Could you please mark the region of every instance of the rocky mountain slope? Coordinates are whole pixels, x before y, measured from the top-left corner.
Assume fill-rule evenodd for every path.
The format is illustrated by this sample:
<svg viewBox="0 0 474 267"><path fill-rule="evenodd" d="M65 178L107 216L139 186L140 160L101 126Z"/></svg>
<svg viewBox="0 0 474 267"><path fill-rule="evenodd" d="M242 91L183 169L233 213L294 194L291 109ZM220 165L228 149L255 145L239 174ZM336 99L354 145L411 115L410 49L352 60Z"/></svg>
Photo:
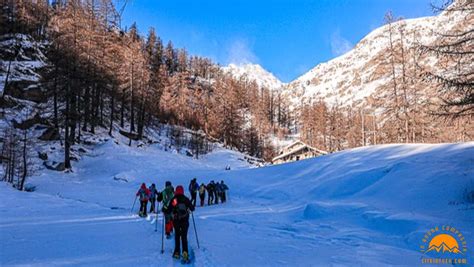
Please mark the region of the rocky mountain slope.
<svg viewBox="0 0 474 267"><path fill-rule="evenodd" d="M34 41L29 35L17 34L15 35L6 35L0 36L0 58L5 60L0 60L0 93L10 96L33 101L38 102L42 100L40 95L38 84L40 77L39 70L46 65L46 58L43 52L45 43ZM8 91L4 92L6 81L9 84Z"/></svg>
<svg viewBox="0 0 474 267"><path fill-rule="evenodd" d="M364 38L350 51L343 55L328 62L320 64L288 85L287 93L294 103L316 98L323 98L327 103L345 105L360 104L363 100L381 90L391 80L391 70L388 58L390 46L389 35L389 26L385 25L373 31ZM413 48L419 44L429 45L438 39L439 30L448 31L456 27L461 27L468 22L457 16L456 12L446 12L436 16L398 21L392 24L394 49L400 50L402 44L400 40L400 27L404 32L403 45L406 54L413 53ZM436 62L436 58L419 58L419 64L433 66ZM397 68L396 73L397 77L401 75L401 69ZM408 65L411 59L407 58Z"/></svg>
<svg viewBox="0 0 474 267"><path fill-rule="evenodd" d="M358 106L367 101L370 96L383 95L392 78L390 62L388 57L390 46L388 25L384 25L372 31L365 37L349 52L327 62L319 64L309 71L292 82L284 84L258 65L249 64L242 66L237 66L232 64L225 68L236 76L246 74L249 78L254 80L260 85L264 85L270 88L283 88L282 93L290 102L291 106L296 107L300 104L316 99L322 99L331 105L336 104L343 106ZM444 12L436 16L396 21L392 25L394 50L399 51L402 45L400 28L403 30L403 44L407 65L413 64L412 53L416 54L417 64L429 68L438 67L436 58L423 56L415 48L420 44L429 45L438 40L440 33L467 27L470 22L456 12ZM398 79L402 72L401 67L396 66L396 75Z"/></svg>

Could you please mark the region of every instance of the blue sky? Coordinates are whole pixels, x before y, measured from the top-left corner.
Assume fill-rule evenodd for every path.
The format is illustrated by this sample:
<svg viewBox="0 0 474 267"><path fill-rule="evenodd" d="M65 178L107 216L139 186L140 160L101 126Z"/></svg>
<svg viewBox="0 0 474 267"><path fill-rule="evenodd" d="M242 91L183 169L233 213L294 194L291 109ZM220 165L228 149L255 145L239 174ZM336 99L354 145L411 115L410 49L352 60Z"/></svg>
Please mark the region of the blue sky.
<svg viewBox="0 0 474 267"><path fill-rule="evenodd" d="M166 42L170 39L176 47L185 47L191 54L205 56L222 65L233 63L258 63L285 82L291 81L320 63L327 61L347 51L372 30L382 25L384 15L389 9L398 17L412 18L433 15L429 5L430 0L280 0L137 0L129 0L123 15L123 25L131 25L135 20L141 33L145 35L150 27L155 27L159 36Z"/></svg>

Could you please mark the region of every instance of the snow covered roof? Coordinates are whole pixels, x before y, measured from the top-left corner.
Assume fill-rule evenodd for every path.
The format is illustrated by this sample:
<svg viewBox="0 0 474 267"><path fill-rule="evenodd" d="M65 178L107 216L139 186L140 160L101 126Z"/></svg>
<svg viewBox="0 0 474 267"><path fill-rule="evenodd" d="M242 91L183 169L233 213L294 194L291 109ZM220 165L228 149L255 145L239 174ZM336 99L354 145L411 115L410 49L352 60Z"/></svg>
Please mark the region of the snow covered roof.
<svg viewBox="0 0 474 267"><path fill-rule="evenodd" d="M295 149L291 150L276 157L271 160L274 161L275 161L290 155L301 151L302 150L306 148L308 148L308 149L318 153L324 155L328 154L328 152L315 148L299 140L292 143L283 149L284 151L286 148L290 148L298 144L301 144L301 146Z"/></svg>

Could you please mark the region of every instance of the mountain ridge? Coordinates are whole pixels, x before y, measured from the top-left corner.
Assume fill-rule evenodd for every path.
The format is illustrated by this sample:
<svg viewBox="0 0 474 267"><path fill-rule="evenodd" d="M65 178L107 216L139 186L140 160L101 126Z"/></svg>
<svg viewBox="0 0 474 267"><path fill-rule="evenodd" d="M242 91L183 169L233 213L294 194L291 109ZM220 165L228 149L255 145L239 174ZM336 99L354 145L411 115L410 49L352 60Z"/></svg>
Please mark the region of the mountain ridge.
<svg viewBox="0 0 474 267"><path fill-rule="evenodd" d="M445 242L443 242L438 246L434 245L430 246L428 250L425 252L427 253L431 251L434 251L439 252L442 250L443 253L447 251L451 253L456 253L454 254L462 253L457 246L455 246L452 248L448 246Z"/></svg>
<svg viewBox="0 0 474 267"><path fill-rule="evenodd" d="M288 83L282 82L258 64L246 64L259 67L277 79L280 91L289 101L291 106L296 107L302 103L310 102L316 99L322 99L330 105L359 106L367 102L368 98L377 94L383 95L384 86L388 83L391 78L386 59L387 51L389 47L387 33L388 23L371 31L366 35L349 51L328 61L317 64L312 69ZM461 19L449 12L444 11L438 15L399 20L392 23L393 28L403 27L405 32L404 47L408 52L414 49L416 45L421 44L429 45L436 41L438 29L442 28L448 30L463 25ZM232 67L224 67L225 70L231 72L238 77L245 73L250 80L254 80L260 85L266 85L272 89L272 85L265 81L266 77L259 74L262 70L252 73L253 69L245 67L243 68L231 63ZM420 58L420 64L429 67L433 67L437 61L437 58ZM395 74L400 77L400 70ZM397 28L395 34L399 34Z"/></svg>
<svg viewBox="0 0 474 267"><path fill-rule="evenodd" d="M271 90L278 90L282 88L285 84L272 73L264 68L258 64L250 63L240 64L230 63L230 64L222 68L224 72L231 73L235 78L239 78L245 75L250 79L248 80L254 81L261 87L263 86L268 88Z"/></svg>

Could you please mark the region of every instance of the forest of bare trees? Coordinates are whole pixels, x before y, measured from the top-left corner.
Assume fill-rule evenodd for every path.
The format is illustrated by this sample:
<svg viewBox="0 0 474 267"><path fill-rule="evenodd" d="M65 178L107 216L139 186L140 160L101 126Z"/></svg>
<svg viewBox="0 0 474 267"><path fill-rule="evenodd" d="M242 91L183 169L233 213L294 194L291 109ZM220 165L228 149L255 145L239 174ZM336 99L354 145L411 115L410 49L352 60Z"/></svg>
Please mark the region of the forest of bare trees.
<svg viewBox="0 0 474 267"><path fill-rule="evenodd" d="M94 133L98 127L107 128L111 136L120 133L128 137L132 141L142 139L145 128L157 122L183 126L190 129L203 132L205 136L222 142L228 147L237 149L258 157L271 158L273 151L266 140L268 133L277 127L272 121L274 102L268 89L259 87L244 77L237 79L225 73L214 63L208 59L189 55L185 49L176 49L170 41L165 45L152 27L145 36L140 34L135 24L128 29L120 29L120 15L111 0L67 1L55 1L50 5L45 1L5 1L1 23L3 34L14 33L24 33L49 42L47 53L49 66L43 74L42 85L47 89L52 111L50 120L64 141L65 154L64 161L66 169L71 167L70 154L71 145L81 141L82 132Z"/></svg>
<svg viewBox="0 0 474 267"><path fill-rule="evenodd" d="M59 0L51 2L46 0L1 0L0 34L27 34L38 40L47 41L48 66L43 72L41 81L51 109L47 118L64 144L64 163L66 170L71 168L70 147L80 142L84 133L95 133L98 128L106 129L110 137L119 134L129 137L129 145L144 138L147 127L163 123L185 127L192 130L191 147L196 157L205 152L207 139L222 142L225 146L268 160L276 154L271 138L283 138L289 134L299 134L301 139L311 145L331 152L369 144L462 141L473 138L473 39L474 29L461 29L455 32L440 32L439 43L430 46L418 42L417 32L407 33L403 22L388 12L385 18L389 48L383 62L390 79L380 94L371 97L366 106L348 107L328 104L322 99L315 99L302 105L298 113L291 111L288 101L281 93L261 86L245 77L235 78L209 59L190 55L185 49L176 49L171 41L164 44L155 29L150 28L147 33L140 33L135 23L127 29L121 28L121 12L117 10L112 0ZM21 155L21 144L26 145L27 133L9 132L4 134L5 145L2 149L2 161L7 162L8 174L17 169L5 155L12 158ZM420 67L419 59L427 54L435 54L445 66L445 70L435 73ZM458 12L472 21L472 2L467 1L448 12ZM438 97L438 103L431 98L421 97L419 91L426 88L433 88L427 91ZM178 140L182 133L172 133ZM415 46L406 43L419 43Z"/></svg>
<svg viewBox="0 0 474 267"><path fill-rule="evenodd" d="M337 151L345 148L384 143L418 143L463 142L472 140L474 133L473 117L474 103L474 30L471 23L474 19L474 4L470 1L459 1L452 5L453 1L449 1L442 7L437 7L437 12L455 12L465 20L467 28L455 29L450 32L440 32L437 43L428 45L420 42L420 36L416 31L409 34L406 30L404 20L400 18L396 19L390 11L385 15L386 31L389 45L383 63L390 80L379 89L379 93L369 98L366 105L354 107L329 106L321 99L304 104L300 119L302 139L311 145L330 151ZM420 59L432 55L438 61L437 73L420 65Z"/></svg>

